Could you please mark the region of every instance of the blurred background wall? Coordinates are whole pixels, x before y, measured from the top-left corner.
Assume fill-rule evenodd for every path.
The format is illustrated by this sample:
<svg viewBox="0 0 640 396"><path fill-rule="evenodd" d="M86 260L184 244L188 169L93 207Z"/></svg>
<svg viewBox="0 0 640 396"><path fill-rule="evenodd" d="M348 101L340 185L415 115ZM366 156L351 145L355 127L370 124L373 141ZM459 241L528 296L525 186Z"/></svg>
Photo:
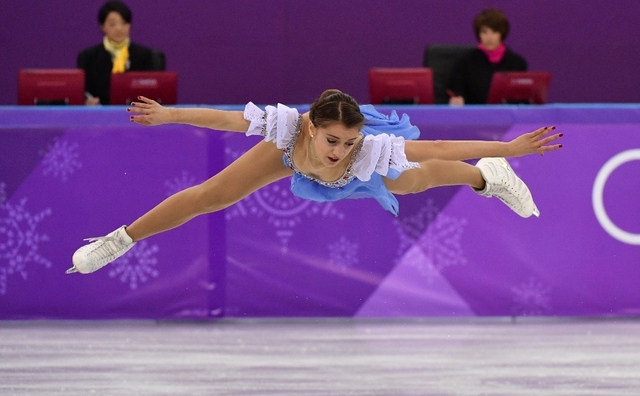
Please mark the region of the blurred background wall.
<svg viewBox="0 0 640 396"><path fill-rule="evenodd" d="M525 57L531 70L548 70L554 74L547 102L639 102L640 26L640 3L636 0L541 0L535 1L385 0L267 0L199 1L127 0L133 13L132 41L161 49L167 54L167 69L179 72L179 104L240 104L251 100L257 103L310 103L326 88L335 87L350 93L361 102L368 101L367 72L370 67L421 67L425 46L430 43L452 43L473 44L475 39L471 25L474 15L485 7L499 7L511 20L511 32L505 43ZM17 104L17 75L20 68L74 68L79 50L99 43L102 37L97 22L97 12L103 0L71 0L59 1L29 0L3 0L0 12L0 47L3 51L0 79L0 106Z"/></svg>

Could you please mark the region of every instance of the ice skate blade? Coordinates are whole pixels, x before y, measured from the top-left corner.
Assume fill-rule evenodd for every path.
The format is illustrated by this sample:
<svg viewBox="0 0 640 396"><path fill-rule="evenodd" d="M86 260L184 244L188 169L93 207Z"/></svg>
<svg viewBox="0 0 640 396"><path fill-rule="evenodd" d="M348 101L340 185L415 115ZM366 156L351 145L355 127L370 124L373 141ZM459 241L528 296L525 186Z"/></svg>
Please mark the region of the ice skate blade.
<svg viewBox="0 0 640 396"><path fill-rule="evenodd" d="M78 272L78 269L74 266L65 271L65 274L70 274Z"/></svg>

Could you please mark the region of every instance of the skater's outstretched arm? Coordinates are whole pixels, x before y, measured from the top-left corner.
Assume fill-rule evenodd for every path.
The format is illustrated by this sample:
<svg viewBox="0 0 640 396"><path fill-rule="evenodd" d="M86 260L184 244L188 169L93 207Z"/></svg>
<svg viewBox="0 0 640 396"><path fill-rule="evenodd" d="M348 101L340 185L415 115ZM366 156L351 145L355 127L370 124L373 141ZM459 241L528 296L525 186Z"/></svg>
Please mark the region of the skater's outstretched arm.
<svg viewBox="0 0 640 396"><path fill-rule="evenodd" d="M153 100L140 96L138 102L132 102L127 111L134 114L130 117L132 122L148 126L173 123L186 124L219 130L237 132L246 132L251 122L244 119L242 111L229 111L206 108L187 108L165 107Z"/></svg>
<svg viewBox="0 0 640 396"><path fill-rule="evenodd" d="M405 141L405 152L409 161L420 162L432 159L451 160L465 160L489 157L517 157L532 154L538 154L543 155L547 152L557 150L563 146L559 144L550 144L563 136L559 133L551 134L556 127L544 127L535 131L523 134L509 142L487 141L456 141L452 140L432 141Z"/></svg>

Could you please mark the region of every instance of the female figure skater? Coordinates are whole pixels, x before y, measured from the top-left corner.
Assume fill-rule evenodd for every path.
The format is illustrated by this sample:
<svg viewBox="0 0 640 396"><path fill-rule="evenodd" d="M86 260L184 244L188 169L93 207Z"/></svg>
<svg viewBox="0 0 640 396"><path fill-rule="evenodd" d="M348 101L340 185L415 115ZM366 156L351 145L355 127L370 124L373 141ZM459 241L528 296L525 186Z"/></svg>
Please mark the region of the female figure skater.
<svg viewBox="0 0 640 396"><path fill-rule="evenodd" d="M73 266L67 272L91 273L122 256L139 240L179 226L199 215L224 209L264 186L292 175L291 190L297 197L318 201L333 201L350 198L374 198L388 211L398 214L398 203L393 194L419 193L433 187L455 185L470 185L478 194L488 197L496 196L522 217L539 214L529 190L503 157L517 157L535 153L540 155L560 148L561 144L549 144L560 138L561 134L550 134L556 127L546 127L524 134L509 142L485 141L417 141L419 130L409 122L408 116L398 117L394 112L388 117L379 113L370 105L359 106L352 97L337 90L327 90L312 104L309 112L300 115L297 110L280 104L262 110L249 101L244 112L197 108L167 108L142 96L126 110L133 113L130 121L149 126L170 123L180 123L226 131L243 132L249 135L263 135L264 139L216 175L199 185L188 188L171 196L128 226L123 226L104 237L87 239L90 243L78 249L73 256ZM475 166L461 161L482 158Z"/></svg>

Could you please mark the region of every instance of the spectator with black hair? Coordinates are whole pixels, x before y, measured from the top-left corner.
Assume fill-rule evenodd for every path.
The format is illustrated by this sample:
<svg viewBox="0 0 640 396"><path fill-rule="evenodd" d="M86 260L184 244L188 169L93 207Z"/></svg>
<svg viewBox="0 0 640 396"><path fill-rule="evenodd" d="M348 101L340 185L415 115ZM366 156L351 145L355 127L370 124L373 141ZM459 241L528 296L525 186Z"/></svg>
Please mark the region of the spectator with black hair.
<svg viewBox="0 0 640 396"><path fill-rule="evenodd" d="M450 96L449 104L453 105L476 104L486 104L493 74L499 71L527 71L527 63L524 58L507 47L504 42L508 35L510 27L508 19L502 11L494 8L490 8L482 11L474 18L473 27L478 44L476 49L471 50L460 59L453 67L448 86L448 92Z"/></svg>
<svg viewBox="0 0 640 396"><path fill-rule="evenodd" d="M152 48L141 46L130 41L130 33L132 18L132 14L127 5L120 1L108 1L100 9L98 13L98 21L101 30L104 35L102 43L82 50L77 56L77 67L85 72L86 105L109 104L110 100L110 81L112 73L121 73L129 71L147 71L156 69Z"/></svg>

